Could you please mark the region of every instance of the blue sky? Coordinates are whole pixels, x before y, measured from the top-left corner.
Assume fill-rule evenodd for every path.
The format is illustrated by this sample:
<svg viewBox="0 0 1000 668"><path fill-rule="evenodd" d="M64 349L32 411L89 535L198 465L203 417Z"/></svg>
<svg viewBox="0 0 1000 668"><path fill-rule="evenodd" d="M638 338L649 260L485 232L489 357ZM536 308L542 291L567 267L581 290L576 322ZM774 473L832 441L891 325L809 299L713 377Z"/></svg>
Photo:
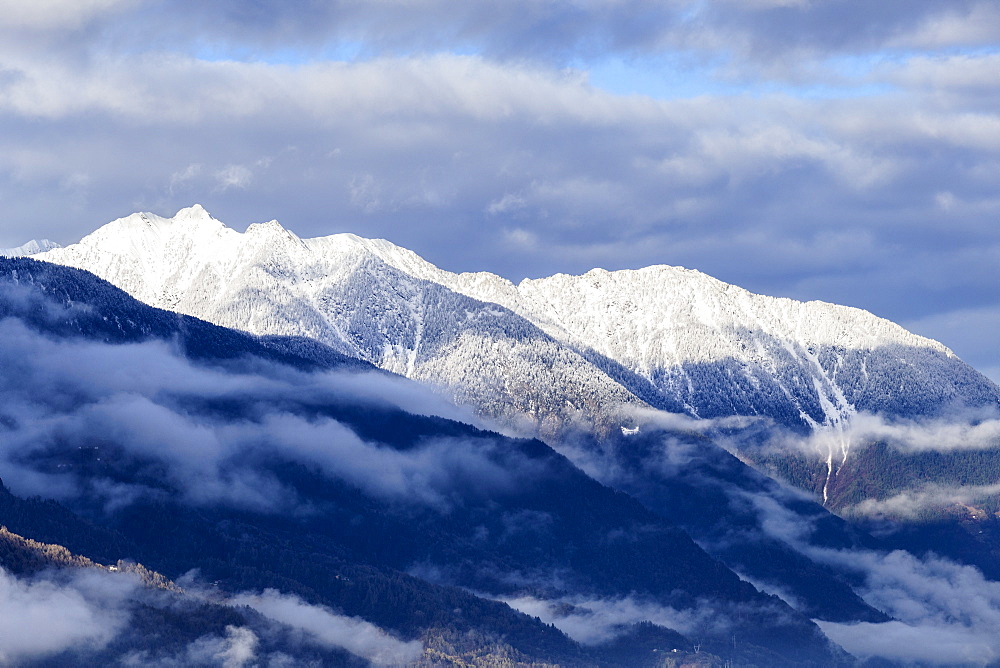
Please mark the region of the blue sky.
<svg viewBox="0 0 1000 668"><path fill-rule="evenodd" d="M996 380L1000 371L1000 4L977 0L739 0L423 0L331 1L0 0L0 248L43 237L67 244L112 219L143 209L166 215L197 201L233 228L275 218L303 237L346 231L393 240L451 271L490 270L512 279L666 263L691 267L760 293L860 306L942 341Z"/></svg>

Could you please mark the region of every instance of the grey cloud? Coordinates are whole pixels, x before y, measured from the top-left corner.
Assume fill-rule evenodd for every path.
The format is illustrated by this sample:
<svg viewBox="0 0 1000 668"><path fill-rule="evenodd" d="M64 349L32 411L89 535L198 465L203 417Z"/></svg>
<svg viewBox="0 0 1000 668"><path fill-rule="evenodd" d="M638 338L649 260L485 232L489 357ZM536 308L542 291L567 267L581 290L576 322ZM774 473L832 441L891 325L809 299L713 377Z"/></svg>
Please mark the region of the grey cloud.
<svg viewBox="0 0 1000 668"><path fill-rule="evenodd" d="M680 24L676 3L661 3L639 0L626 2L504 2L499 0L477 3L431 0L420 2L367 2L344 0L336 2L298 4L294 6L278 2L243 3L231 1L213 3L183 2L150 2L106 28L107 35L131 44L136 38L128 33L138 25L144 26L143 35L154 44L161 47L171 41L189 44L209 44L225 55L241 56L249 44L258 49L280 50L294 43L295 49L310 54L322 53L337 43L348 43L348 54L403 53L434 51L454 45L487 52L496 57L522 58L526 53L538 58L567 59L577 53L595 54L607 49L633 52L654 47L667 28Z"/></svg>
<svg viewBox="0 0 1000 668"><path fill-rule="evenodd" d="M959 45L995 45L998 37L998 19L1000 15L996 4L980 0L975 2L964 2L944 7L939 6L925 14L918 13L915 22L915 29L904 33L894 38L891 42L906 47L943 47Z"/></svg>
<svg viewBox="0 0 1000 668"><path fill-rule="evenodd" d="M711 61L719 51L729 54L729 62L756 61L773 70L790 55L814 57L884 48L935 48L996 43L995 6L983 0L959 0L945 4L931 0L886 0L875 11L845 0L819 2L715 0L711 2L631 0L624 2L502 2L463 3L452 0L427 0L423 2L362 2L355 0L322 3L238 2L121 2L99 0L60 13L48 2L45 11L24 7L12 14L52 28L72 28L85 19L107 16L90 40L113 40L134 50L140 38L144 48L164 49L179 44L198 47L225 57L246 57L260 49L278 51L291 48L315 59L332 51L357 58L387 53L406 54L456 49L487 54L492 58L531 58L565 63L580 58L598 59L609 53L632 57L667 52L689 52Z"/></svg>
<svg viewBox="0 0 1000 668"><path fill-rule="evenodd" d="M0 4L0 31L7 30L60 31L77 29L93 21L122 13L127 9L136 6L142 0L47 0L43 2L32 2L21 0L6 0Z"/></svg>
<svg viewBox="0 0 1000 668"><path fill-rule="evenodd" d="M23 244L22 236L44 236L67 242L88 230L135 207L169 212L198 199L230 223L275 217L304 237L343 231L390 238L450 270L492 270L510 277L667 263L691 266L759 292L850 303L892 318L910 318L947 304L973 308L996 301L983 287L995 283L998 249L992 224L1000 204L992 203L996 155L987 138L996 118L931 107L901 114L891 99L793 101L776 97L733 101L722 98L665 102L615 97L544 70L494 65L474 58L441 57L420 61L379 61L355 65L294 68L175 61L121 64L102 72L102 88L75 83L97 75L70 71L53 80L40 108L57 117L7 136L1 188L14 208L9 216L35 225L5 245ZM92 212L89 224L65 215L65 202L45 189L77 172L89 174L80 209ZM215 177L232 165L253 165L264 156L273 156L268 168L254 171L252 190L220 189ZM102 118L129 118L126 126L78 134L75 108ZM53 153L52 132L76 136ZM179 101L171 82L184 80L192 87ZM506 197L517 209L489 208ZM511 247L510 238L533 241ZM153 152L158 161L138 160Z"/></svg>
<svg viewBox="0 0 1000 668"><path fill-rule="evenodd" d="M995 108L998 94L991 75L999 65L1000 56L994 52L988 54L927 56L915 57L901 63L883 64L874 70L872 76L910 90L919 91L922 95L935 100L937 104L968 107L987 113Z"/></svg>

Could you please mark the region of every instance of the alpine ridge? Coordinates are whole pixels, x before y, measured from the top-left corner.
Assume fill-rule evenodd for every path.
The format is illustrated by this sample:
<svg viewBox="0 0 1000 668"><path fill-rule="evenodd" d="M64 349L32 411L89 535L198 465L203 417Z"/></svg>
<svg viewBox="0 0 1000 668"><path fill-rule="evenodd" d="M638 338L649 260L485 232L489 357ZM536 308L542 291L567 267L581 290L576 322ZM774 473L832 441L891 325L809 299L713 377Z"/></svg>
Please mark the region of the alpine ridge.
<svg viewBox="0 0 1000 668"><path fill-rule="evenodd" d="M167 219L143 212L112 222L63 252L42 254L37 258L91 271L146 303L256 334L307 336L346 354L443 389L457 403L471 405L501 422L552 437L568 426L590 421L607 430L611 406L647 405L574 348L558 341L530 321L495 303L473 298L420 276L424 262L414 254L382 241L370 241L347 233L304 241L273 222L252 225L242 234L224 226L197 205ZM566 396L561 388L577 388L577 396Z"/></svg>
<svg viewBox="0 0 1000 668"><path fill-rule="evenodd" d="M597 268L580 277L561 274L514 284L489 272L452 274L389 242L342 234L302 240L275 221L250 225L244 234L228 228L196 204L169 219L142 212L110 223L71 246L38 254L39 259L90 270L149 304L258 334L308 336L382 368L440 386L454 398L504 422L530 425L549 438L582 419L608 431L621 419L619 408L649 406L694 417L761 416L803 433L818 429L838 431L857 411L900 417L933 415L950 406L997 406L999 389L940 344L857 308L756 295L693 270L667 266L611 272ZM538 390L538 386L567 388L557 396Z"/></svg>
<svg viewBox="0 0 1000 668"><path fill-rule="evenodd" d="M6 257L10 258L30 256L50 250L62 247L58 243L45 239L40 240L33 240L21 246L13 248L0 249L0 257Z"/></svg>

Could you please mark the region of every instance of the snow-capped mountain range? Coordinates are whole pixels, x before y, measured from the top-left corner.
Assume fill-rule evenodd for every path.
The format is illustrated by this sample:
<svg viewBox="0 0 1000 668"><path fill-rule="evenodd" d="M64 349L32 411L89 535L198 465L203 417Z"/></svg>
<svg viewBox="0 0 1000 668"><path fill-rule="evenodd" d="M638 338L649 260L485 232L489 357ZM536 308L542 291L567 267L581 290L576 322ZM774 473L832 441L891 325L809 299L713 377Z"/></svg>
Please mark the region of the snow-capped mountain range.
<svg viewBox="0 0 1000 668"><path fill-rule="evenodd" d="M581 421L604 429L621 406L650 406L702 418L756 414L796 428L836 428L858 410L897 415L930 414L949 404L996 404L1000 392L994 384L957 358L947 347L857 308L756 295L693 270L667 266L611 272L597 268L581 276L558 275L516 284L488 272L452 274L389 242L342 234L303 240L274 221L250 225L244 234L229 228L195 204L169 219L142 212L111 222L73 245L37 254L35 258L89 270L150 304L258 334L304 335L393 372L431 383L492 417L531 424L545 437Z"/></svg>

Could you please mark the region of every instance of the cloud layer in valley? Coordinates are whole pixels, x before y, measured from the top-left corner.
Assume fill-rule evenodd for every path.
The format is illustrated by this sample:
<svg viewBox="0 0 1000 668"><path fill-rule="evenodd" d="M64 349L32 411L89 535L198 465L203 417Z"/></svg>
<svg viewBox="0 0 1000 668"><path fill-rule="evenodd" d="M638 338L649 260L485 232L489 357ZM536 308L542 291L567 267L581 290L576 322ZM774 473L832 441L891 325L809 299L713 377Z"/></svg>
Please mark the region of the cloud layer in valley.
<svg viewBox="0 0 1000 668"><path fill-rule="evenodd" d="M140 208L168 215L196 200L233 225L277 218L302 237L345 231L392 239L450 270L491 270L511 278L663 263L694 267L759 292L855 304L942 338L966 360L990 372L1000 366L986 331L995 332L1000 241L996 226L1000 128L995 77L1000 39L998 9L986 0L883 2L877 14L846 0L800 1L453 2L201 3L154 0L98 0L76 3L9 0L0 14L0 196L4 209L0 248L43 237L69 244L106 221ZM969 327L941 326L956 317Z"/></svg>
<svg viewBox="0 0 1000 668"><path fill-rule="evenodd" d="M979 569L930 554L921 558L905 552L862 548L831 548L830 517L816 505L810 510L806 504L817 500L814 495L790 488L772 488L765 492L728 483L720 487L734 508L741 508L756 516L732 524L732 534L753 533L758 526L766 537L782 542L821 566L832 568L872 607L894 618L884 623L851 623L817 622L832 640L861 659L876 657L907 663L986 665L1000 658L1000 584L987 580ZM857 415L849 433L837 434L859 449L872 439L886 441L904 456L930 453L971 452L997 447L997 416L989 410L955 416L955 420L889 421L870 415ZM578 641L597 644L622 633L626 624L647 620L685 632L693 618L690 611L676 611L635 599L589 600L581 597L552 601L526 597L509 602L514 607L552 623ZM667 480L687 480L705 474L700 468L698 439L677 439L677 434L717 429L724 436L742 428L753 429L753 420L698 421L685 416L638 410L634 417L641 430L652 436L657 428L667 430L658 447L645 456L644 471ZM997 485L970 485L918 484L912 489L854 510L868 514L910 519L929 509L937 510L955 503L972 503L1000 492ZM809 441L799 436L774 445L824 460L828 433ZM596 473L612 476L623 475L612 457L603 460L597 455L583 463ZM796 606L795 596L775 583L753 579L754 585ZM706 611L706 617L725 624L725 610ZM731 537L723 534L711 540L724 544Z"/></svg>
<svg viewBox="0 0 1000 668"><path fill-rule="evenodd" d="M63 578L51 577L19 578L0 568L0 661L3 665L17 665L72 649L99 648L107 644L128 621L128 615L123 604L139 584L128 577L109 577L95 570L83 570Z"/></svg>
<svg viewBox="0 0 1000 668"><path fill-rule="evenodd" d="M758 510L762 526L768 534L791 545L815 561L834 567L860 583L855 589L869 605L888 614L894 620L882 623L851 623L817 622L828 636L858 658L879 657L902 662L926 662L930 664L955 664L986 665L1000 658L1000 583L988 581L978 569L929 554L920 558L903 551L890 552L864 549L837 549L813 545L810 541L814 527L801 515L793 513L766 495L746 495L747 500Z"/></svg>
<svg viewBox="0 0 1000 668"><path fill-rule="evenodd" d="M683 634L708 629L723 636L731 624L721 606L703 602L696 608L680 610L631 597L615 599L600 599L578 596L555 599L539 599L528 595L505 601L510 606L526 614L537 617L546 623L552 624L575 640L586 645L596 645L610 641L628 631L630 626L642 622L650 622L679 632Z"/></svg>
<svg viewBox="0 0 1000 668"><path fill-rule="evenodd" d="M363 620L336 614L324 607L309 604L295 596L282 594L275 590L269 589L258 594L245 593L232 598L231 604L251 607L270 619L301 631L309 642L324 646L342 648L377 665L405 665L414 663L421 655L423 650L422 643L418 641L405 642L392 637L380 628Z"/></svg>
<svg viewBox="0 0 1000 668"><path fill-rule="evenodd" d="M439 437L403 449L361 438L350 427L322 412L325 405L363 407L403 407L425 414L459 417L464 414L405 380L391 378L379 372L310 374L276 366L235 373L192 364L165 343L155 342L115 346L83 341L56 342L39 335L13 319L0 320L0 404L0 475L15 493L73 499L87 486L112 510L140 499L177 493L190 504L222 503L268 512L296 508L297 496L269 473L265 464L279 459L303 464L385 502L416 503L444 511L465 498L502 493L529 482L537 472L531 462L497 450L490 438ZM135 475L134 466L145 467L149 475ZM133 472L123 477L116 474L118 467ZM90 473L77 477L72 471L81 468Z"/></svg>
<svg viewBox="0 0 1000 668"><path fill-rule="evenodd" d="M109 644L135 631L131 626L137 607L168 608L176 612L210 599L214 605L253 608L267 620L254 619L255 627L228 625L223 635L207 632L184 645L162 653L157 650L119 650L118 661L125 666L154 666L162 668L198 665L208 665L238 668L251 665L294 666L295 659L274 646L274 640L284 635L289 649L302 642L327 649L344 650L377 666L410 664L420 658L423 648L419 641L403 642L363 619L345 617L272 589L261 592L246 592L220 601L217 590L204 600L200 589L168 594L144 588L134 576L91 568L46 572L30 577L18 577L0 568L0 664L17 665L58 657L70 662L106 649ZM262 632L272 640L266 647L258 635ZM134 646L136 640L130 637L123 646Z"/></svg>
<svg viewBox="0 0 1000 668"><path fill-rule="evenodd" d="M866 580L861 593L867 602L893 616L896 620L880 624L841 624L821 622L820 626L829 637L860 658L878 656L905 662L921 661L936 664L954 664L985 665L996 660L1000 655L1000 583L987 581L977 569L932 557L918 559L905 552L894 552L887 555L855 552L828 554L830 561L842 560L844 568L865 574Z"/></svg>

